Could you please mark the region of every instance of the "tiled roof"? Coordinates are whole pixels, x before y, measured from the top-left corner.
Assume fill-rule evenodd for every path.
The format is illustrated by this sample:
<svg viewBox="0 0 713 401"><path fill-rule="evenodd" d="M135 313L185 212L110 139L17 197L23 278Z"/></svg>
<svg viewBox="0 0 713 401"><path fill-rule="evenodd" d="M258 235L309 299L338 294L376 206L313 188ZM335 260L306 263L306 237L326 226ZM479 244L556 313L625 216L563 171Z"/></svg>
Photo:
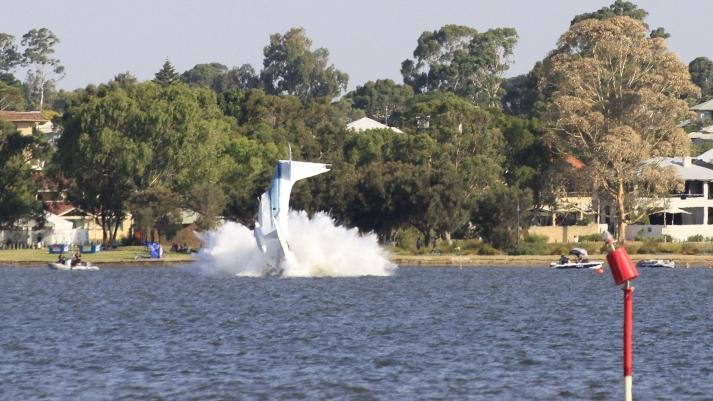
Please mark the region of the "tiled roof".
<svg viewBox="0 0 713 401"><path fill-rule="evenodd" d="M48 211L56 215L61 216L66 213L76 208L77 207L68 202L45 202L45 206Z"/></svg>
<svg viewBox="0 0 713 401"><path fill-rule="evenodd" d="M697 111L702 111L713 110L713 100L709 100L709 101L693 106L689 109Z"/></svg>
<svg viewBox="0 0 713 401"><path fill-rule="evenodd" d="M41 112L37 111L22 112L14 111L0 111L0 119L5 120L12 123L17 122L46 122L49 120L43 117Z"/></svg>
<svg viewBox="0 0 713 401"><path fill-rule="evenodd" d="M568 164L575 169L579 169L585 166L585 164L577 158L574 156L569 154L565 156L564 161Z"/></svg>

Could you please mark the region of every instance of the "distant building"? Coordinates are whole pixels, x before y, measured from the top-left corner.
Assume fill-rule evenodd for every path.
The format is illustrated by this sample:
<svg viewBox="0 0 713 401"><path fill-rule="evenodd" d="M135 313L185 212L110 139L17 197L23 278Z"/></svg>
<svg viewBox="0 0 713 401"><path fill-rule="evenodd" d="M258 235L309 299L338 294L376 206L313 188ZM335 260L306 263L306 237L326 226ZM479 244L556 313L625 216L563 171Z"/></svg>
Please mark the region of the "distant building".
<svg viewBox="0 0 713 401"><path fill-rule="evenodd" d="M713 99L703 103L692 106L690 110L694 111L700 121L709 121L713 120Z"/></svg>
<svg viewBox="0 0 713 401"><path fill-rule="evenodd" d="M708 238L713 238L713 149L694 158L690 157L658 158L647 161L656 163L661 167L673 167L680 178L685 181L684 191L672 193L668 199L663 200L660 208L654 209L648 217L648 224L631 224L626 227L626 239L633 239L640 237L659 237L670 236L673 240L684 241L695 235L701 235Z"/></svg>
<svg viewBox="0 0 713 401"><path fill-rule="evenodd" d="M41 112L37 111L20 112L18 111L0 111L0 119L13 124L22 135L32 135L34 129L46 129L49 120L43 116Z"/></svg>
<svg viewBox="0 0 713 401"><path fill-rule="evenodd" d="M388 129L398 133L403 133L400 129L394 127L390 127L377 121L367 117L363 117L348 124L346 128L351 131L360 132L373 129Z"/></svg>
<svg viewBox="0 0 713 401"><path fill-rule="evenodd" d="M700 131L692 132L688 133L689 138L693 144L708 144L713 143L713 125L704 127L699 130Z"/></svg>

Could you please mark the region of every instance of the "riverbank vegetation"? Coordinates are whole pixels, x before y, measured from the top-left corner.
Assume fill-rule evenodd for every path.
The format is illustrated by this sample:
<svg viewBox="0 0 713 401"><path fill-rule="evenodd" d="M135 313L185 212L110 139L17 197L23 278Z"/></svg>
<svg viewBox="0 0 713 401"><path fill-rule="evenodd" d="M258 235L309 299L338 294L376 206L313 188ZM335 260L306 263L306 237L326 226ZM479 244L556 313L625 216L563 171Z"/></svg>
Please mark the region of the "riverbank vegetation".
<svg viewBox="0 0 713 401"><path fill-rule="evenodd" d="M686 103L713 96L709 85L704 85L713 75L704 60L695 59L693 81L685 66L666 48L664 29L650 30L644 21L647 13L630 2L618 0L610 6L576 17L548 56L525 75L505 78L518 37L516 30L508 27L479 31L472 27L447 25L416 37L413 58L402 62L403 84L385 78L367 82L347 92L349 76L330 62L328 49L314 47L303 28L295 28L270 36L260 72L248 64L232 67L208 61L179 74L167 59L152 81L139 82L130 72L120 72L110 81L70 91L54 90L64 68L53 54L59 39L47 29L32 30L18 42L9 34L0 34L0 110L41 110L53 119L61 135L50 147L42 135L24 139L7 125L0 126L1 225L7 228L20 219L37 216L42 205L27 194L38 189L26 163L29 149L44 149L45 174L68 191L70 201L97 218L104 231L103 243L116 243L118 229L130 213L135 228L155 239L168 240L179 230L184 209L198 213L197 229L212 229L221 217L252 226L257 196L264 191L277 160L287 158L291 146L293 159L332 163L332 172L298 184L293 190L292 207L310 212L326 210L338 223L377 233L383 242L411 252L471 252L475 254L564 254L562 244L547 244L525 234L535 210L550 204L562 190L585 190L616 204L619 222L634 221L641 207L630 200L628 188L645 189L648 197L665 193L678 183L669 175L656 171L633 175L635 165L645 157L687 155L690 144L677 125L687 116ZM346 124L365 115L400 130L379 129L355 132L346 129ZM574 171L566 156L573 156L585 165L582 171ZM607 76L605 85L592 86L594 77ZM623 71L613 70L618 61L625 62ZM16 77L25 72L25 82Z"/></svg>

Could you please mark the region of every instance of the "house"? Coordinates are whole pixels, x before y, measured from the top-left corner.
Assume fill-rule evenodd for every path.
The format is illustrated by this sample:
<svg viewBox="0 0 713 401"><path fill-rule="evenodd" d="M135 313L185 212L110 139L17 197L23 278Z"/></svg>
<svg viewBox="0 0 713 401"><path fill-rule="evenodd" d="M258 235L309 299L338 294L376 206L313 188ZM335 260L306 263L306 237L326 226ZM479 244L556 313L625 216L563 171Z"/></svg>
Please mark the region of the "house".
<svg viewBox="0 0 713 401"><path fill-rule="evenodd" d="M655 162L662 167L673 167L680 178L685 181L684 191L673 193L661 203L661 207L652 211L648 218L648 224L631 224L626 227L626 240L632 240L638 238L654 237L658 238L667 236L677 241L684 241L693 236L700 235L704 237L713 238L713 149L696 157L657 158L648 162Z"/></svg>
<svg viewBox="0 0 713 401"><path fill-rule="evenodd" d="M713 143L713 125L707 126L702 128L698 131L688 133L689 138L693 144L709 144Z"/></svg>
<svg viewBox="0 0 713 401"><path fill-rule="evenodd" d="M44 128L49 121L48 119L44 117L40 111L30 111L26 112L10 111L0 111L0 119L13 124L22 135L33 135L33 129L39 129L41 125Z"/></svg>
<svg viewBox="0 0 713 401"><path fill-rule="evenodd" d="M712 99L705 102L691 107L690 109L696 113L697 118L701 121L709 121L713 120L713 99Z"/></svg>
<svg viewBox="0 0 713 401"><path fill-rule="evenodd" d="M363 117L348 124L346 128L351 131L360 132L373 129L389 129L395 132L400 133L404 132L399 129L394 127L390 127L377 121L367 117Z"/></svg>

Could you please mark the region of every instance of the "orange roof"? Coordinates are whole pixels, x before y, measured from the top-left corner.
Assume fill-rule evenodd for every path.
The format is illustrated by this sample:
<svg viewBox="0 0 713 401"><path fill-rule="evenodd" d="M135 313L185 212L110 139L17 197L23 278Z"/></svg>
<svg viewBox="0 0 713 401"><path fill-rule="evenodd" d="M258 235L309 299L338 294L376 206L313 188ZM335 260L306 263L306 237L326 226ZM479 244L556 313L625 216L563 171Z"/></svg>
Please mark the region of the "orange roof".
<svg viewBox="0 0 713 401"><path fill-rule="evenodd" d="M77 207L72 204L68 202L48 202L44 204L48 211L56 215L61 216L66 213L75 209Z"/></svg>
<svg viewBox="0 0 713 401"><path fill-rule="evenodd" d="M573 155L566 155L564 159L566 163L573 167L575 169L579 169L585 166L585 164Z"/></svg>
<svg viewBox="0 0 713 401"><path fill-rule="evenodd" d="M0 111L0 119L5 120L12 123L17 122L45 122L50 121L44 117L40 111L19 112L17 111Z"/></svg>

